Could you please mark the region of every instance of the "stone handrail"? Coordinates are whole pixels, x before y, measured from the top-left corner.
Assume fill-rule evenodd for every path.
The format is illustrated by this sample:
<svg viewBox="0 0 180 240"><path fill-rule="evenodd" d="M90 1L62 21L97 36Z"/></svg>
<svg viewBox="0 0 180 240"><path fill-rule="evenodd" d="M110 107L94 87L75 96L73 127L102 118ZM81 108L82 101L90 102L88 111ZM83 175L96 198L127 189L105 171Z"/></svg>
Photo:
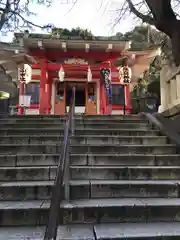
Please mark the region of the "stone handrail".
<svg viewBox="0 0 180 240"><path fill-rule="evenodd" d="M179 75L180 73L180 66L174 68L169 72L171 73L167 74L167 78L166 81L168 82L172 80L175 80L177 75Z"/></svg>
<svg viewBox="0 0 180 240"><path fill-rule="evenodd" d="M165 116L169 116L177 114L179 112L180 114L180 66L176 67L174 67L170 66L167 62L164 62L164 63L161 70L160 78L161 98L161 105L159 109L159 112L164 114Z"/></svg>

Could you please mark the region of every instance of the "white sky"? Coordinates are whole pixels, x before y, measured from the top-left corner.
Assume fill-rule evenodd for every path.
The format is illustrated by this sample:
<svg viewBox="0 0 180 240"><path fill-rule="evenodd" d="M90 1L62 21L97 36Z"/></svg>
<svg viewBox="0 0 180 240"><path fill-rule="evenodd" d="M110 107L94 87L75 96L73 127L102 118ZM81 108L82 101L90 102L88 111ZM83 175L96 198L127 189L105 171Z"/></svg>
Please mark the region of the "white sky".
<svg viewBox="0 0 180 240"><path fill-rule="evenodd" d="M132 29L137 22L131 17L127 17L129 18L123 20L112 30L112 20L115 16L115 9L120 2L124 2L124 0L117 0L112 5L113 0L79 0L72 9L72 0L63 0L64 4L60 4L61 0L55 0L51 7L47 8L43 6L38 6L34 4L32 5L31 10L37 13L37 17L32 17L29 19L40 25L44 25L50 23L54 24L56 27L67 28L69 29L79 27L88 29L92 31L94 35L101 36L106 36L111 35L117 32L125 32ZM1 40L8 41L12 40L12 34L5 37L1 37ZM36 28L35 32L40 32L40 30ZM69 4L66 3L69 1Z"/></svg>

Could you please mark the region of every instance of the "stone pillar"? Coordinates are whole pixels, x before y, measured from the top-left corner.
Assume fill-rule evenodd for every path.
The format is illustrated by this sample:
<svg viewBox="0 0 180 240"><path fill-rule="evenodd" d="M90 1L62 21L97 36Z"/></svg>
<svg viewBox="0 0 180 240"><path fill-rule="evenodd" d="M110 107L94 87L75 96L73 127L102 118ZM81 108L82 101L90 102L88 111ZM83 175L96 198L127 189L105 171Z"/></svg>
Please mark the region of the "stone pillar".
<svg viewBox="0 0 180 240"><path fill-rule="evenodd" d="M168 109L168 105L170 104L170 85L167 81L167 76L168 78L167 74L170 72L171 68L168 61L164 60L163 62L162 60L162 68L160 74L160 88L161 100L161 104L159 110L159 112L162 112Z"/></svg>
<svg viewBox="0 0 180 240"><path fill-rule="evenodd" d="M175 103L176 105L177 95L177 88L176 90L177 87L176 82L176 78L172 78L174 79L171 79L169 83L170 86L169 90L170 98L170 103L168 107L170 108L174 106Z"/></svg>
<svg viewBox="0 0 180 240"><path fill-rule="evenodd" d="M176 77L176 84L177 98L178 102L180 103L180 75L179 73Z"/></svg>

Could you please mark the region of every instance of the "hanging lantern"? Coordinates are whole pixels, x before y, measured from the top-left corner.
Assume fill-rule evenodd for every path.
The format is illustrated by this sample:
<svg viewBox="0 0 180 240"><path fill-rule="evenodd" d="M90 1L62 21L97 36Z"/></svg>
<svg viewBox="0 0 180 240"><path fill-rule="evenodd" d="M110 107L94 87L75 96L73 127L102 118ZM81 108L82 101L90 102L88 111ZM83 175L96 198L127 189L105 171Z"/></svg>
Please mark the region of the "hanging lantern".
<svg viewBox="0 0 180 240"><path fill-rule="evenodd" d="M126 84L131 82L132 72L131 73L131 68L128 67L128 66L124 66L120 68L119 73L120 81L124 83L126 83Z"/></svg>
<svg viewBox="0 0 180 240"><path fill-rule="evenodd" d="M23 66L22 68L18 68L18 78L20 81L20 83L25 83L25 69Z"/></svg>
<svg viewBox="0 0 180 240"><path fill-rule="evenodd" d="M88 82L90 82L92 81L92 74L90 66L89 65L88 70L87 76Z"/></svg>
<svg viewBox="0 0 180 240"><path fill-rule="evenodd" d="M65 75L63 67L61 65L61 67L58 73L59 79L60 82L64 82L64 77Z"/></svg>
<svg viewBox="0 0 180 240"><path fill-rule="evenodd" d="M30 65L26 64L24 64L24 68L25 74L24 72L25 76L24 74L25 82L27 83L31 81L32 77L32 69Z"/></svg>
<svg viewBox="0 0 180 240"><path fill-rule="evenodd" d="M18 69L18 73L19 77L18 75L20 81L19 90L19 100L20 110L20 114L23 114L25 111L24 106L25 108L25 82L26 84L25 75L25 70L24 65L23 67Z"/></svg>

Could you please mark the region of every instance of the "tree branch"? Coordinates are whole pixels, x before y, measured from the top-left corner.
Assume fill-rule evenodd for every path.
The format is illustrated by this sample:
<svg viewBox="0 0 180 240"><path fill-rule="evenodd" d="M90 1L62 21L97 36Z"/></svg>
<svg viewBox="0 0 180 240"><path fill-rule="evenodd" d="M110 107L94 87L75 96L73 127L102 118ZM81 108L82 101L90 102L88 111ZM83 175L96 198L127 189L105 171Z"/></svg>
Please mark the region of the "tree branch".
<svg viewBox="0 0 180 240"><path fill-rule="evenodd" d="M17 12L10 10L10 12L17 16L19 16L23 21L24 22L35 27L37 27L43 29L44 29L50 26L51 25L48 25L42 26L34 23L30 21L25 18L20 14Z"/></svg>
<svg viewBox="0 0 180 240"><path fill-rule="evenodd" d="M171 0L157 0L159 1L155 0L146 0L146 3L150 10L151 10L151 14L152 13L155 20L155 21L159 21L161 18L161 20L164 19L162 20L168 19L172 19L176 18L176 16L172 9L171 4Z"/></svg>
<svg viewBox="0 0 180 240"><path fill-rule="evenodd" d="M2 13L0 19L0 30L1 30L3 26L8 19L8 15L10 8L10 4L9 0L7 0L6 3L5 8L4 9L0 9L1 12L2 10Z"/></svg>
<svg viewBox="0 0 180 240"><path fill-rule="evenodd" d="M171 4L171 0L150 0L146 0L146 3L150 10L153 16L155 21L155 25L157 29L165 33L171 38L172 36L172 32L173 28L176 24L177 19L175 14L172 8Z"/></svg>
<svg viewBox="0 0 180 240"><path fill-rule="evenodd" d="M18 29L36 27L43 29L50 27L51 27L50 24L43 26L40 25L30 21L29 17L33 15L37 15L32 11L30 11L30 5L31 0L0 0L0 31L4 34L8 33L6 32L11 32ZM53 0L36 0L36 4L43 4L47 6L48 7L52 1Z"/></svg>
<svg viewBox="0 0 180 240"><path fill-rule="evenodd" d="M145 15L139 12L135 7L132 1L131 0L127 0L127 2L129 6L131 12L133 13L144 22L145 22L151 25L154 25L155 23L153 18L147 15ZM157 1L159 0L155 0Z"/></svg>

